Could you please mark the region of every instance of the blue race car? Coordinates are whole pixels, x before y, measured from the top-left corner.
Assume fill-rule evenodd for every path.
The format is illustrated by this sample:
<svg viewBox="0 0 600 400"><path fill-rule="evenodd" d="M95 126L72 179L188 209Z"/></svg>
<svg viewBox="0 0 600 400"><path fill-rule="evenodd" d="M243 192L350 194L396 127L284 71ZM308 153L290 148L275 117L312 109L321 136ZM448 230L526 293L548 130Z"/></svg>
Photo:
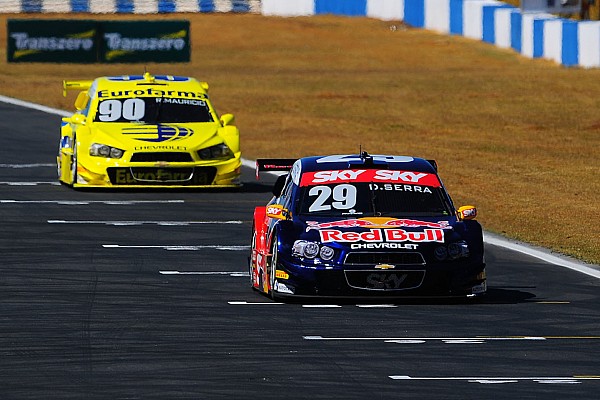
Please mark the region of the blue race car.
<svg viewBox="0 0 600 400"><path fill-rule="evenodd" d="M252 287L276 299L294 296L345 297L377 296L392 297L474 297L484 295L487 290L482 229L475 219L477 212L474 206L455 208L438 175L435 161L405 156L363 154L306 157L297 160L281 159L257 159L257 177L260 171L284 171L288 173L279 176L273 188L274 196L268 204L255 209L249 269Z"/></svg>

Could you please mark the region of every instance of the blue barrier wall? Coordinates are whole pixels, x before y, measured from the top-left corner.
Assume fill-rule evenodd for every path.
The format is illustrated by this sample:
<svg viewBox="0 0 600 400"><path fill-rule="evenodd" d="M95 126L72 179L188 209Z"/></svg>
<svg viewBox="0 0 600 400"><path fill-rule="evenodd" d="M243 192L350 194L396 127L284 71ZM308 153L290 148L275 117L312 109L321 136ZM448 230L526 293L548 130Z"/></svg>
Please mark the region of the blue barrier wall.
<svg viewBox="0 0 600 400"><path fill-rule="evenodd" d="M0 11L7 12L39 13L44 12L71 12L92 13L96 12L109 13L145 13L154 12L163 13L186 12L260 12L260 0L135 0L23 0L15 2L16 6L10 7L3 7ZM348 10L339 10L343 13ZM361 0L364 4L367 0ZM362 15L366 14L363 10Z"/></svg>

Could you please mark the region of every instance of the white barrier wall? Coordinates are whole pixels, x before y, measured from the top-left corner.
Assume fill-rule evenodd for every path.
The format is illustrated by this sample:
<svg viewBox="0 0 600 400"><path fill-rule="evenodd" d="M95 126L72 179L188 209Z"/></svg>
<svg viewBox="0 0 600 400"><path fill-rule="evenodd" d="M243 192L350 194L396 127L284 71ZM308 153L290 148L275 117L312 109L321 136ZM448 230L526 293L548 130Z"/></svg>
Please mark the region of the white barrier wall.
<svg viewBox="0 0 600 400"><path fill-rule="evenodd" d="M483 40L483 7L491 5L503 5L499 1L489 0L465 0L463 7L464 16L463 19L463 35L466 37L479 40Z"/></svg>
<svg viewBox="0 0 600 400"><path fill-rule="evenodd" d="M366 14L368 17L375 18L383 20L404 20L404 14L405 0L377 0L372 0L367 2ZM407 2L412 0L406 0Z"/></svg>
<svg viewBox="0 0 600 400"><path fill-rule="evenodd" d="M295 0L291 1L273 0L262 0L262 15L269 15L289 17L298 16L315 15L315 4L314 0Z"/></svg>
<svg viewBox="0 0 600 400"><path fill-rule="evenodd" d="M443 0L424 0L424 28L444 33L450 33L450 2Z"/></svg>
<svg viewBox="0 0 600 400"><path fill-rule="evenodd" d="M495 39L495 43L498 47L505 48L511 48L511 34L512 30L511 21L511 15L517 11L513 8L499 8L494 11L495 24L494 27Z"/></svg>
<svg viewBox="0 0 600 400"><path fill-rule="evenodd" d="M579 65L587 68L600 66L600 21L587 21L578 23L579 35Z"/></svg>

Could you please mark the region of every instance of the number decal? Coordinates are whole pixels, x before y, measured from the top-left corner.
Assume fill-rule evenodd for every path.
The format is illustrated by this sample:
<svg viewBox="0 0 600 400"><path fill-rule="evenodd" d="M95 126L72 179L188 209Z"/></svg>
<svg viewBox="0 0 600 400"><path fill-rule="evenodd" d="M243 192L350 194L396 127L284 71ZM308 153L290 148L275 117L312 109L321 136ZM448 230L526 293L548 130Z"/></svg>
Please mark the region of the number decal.
<svg viewBox="0 0 600 400"><path fill-rule="evenodd" d="M145 114L145 104L142 99L133 98L122 101L115 99L102 101L99 105L98 111L99 113L99 120L103 122L112 122L120 120L122 118L129 121L141 120Z"/></svg>
<svg viewBox="0 0 600 400"><path fill-rule="evenodd" d="M309 212L323 211L332 209L330 205L323 204L327 201L331 194L331 189L326 186L316 186L311 188L309 192L309 196L318 196L317 198L309 208Z"/></svg>
<svg viewBox="0 0 600 400"><path fill-rule="evenodd" d="M346 184L336 185L333 191L333 199L337 201L332 202L332 206L337 209L342 209L346 210L352 208L356 205L357 191L356 187L352 185Z"/></svg>
<svg viewBox="0 0 600 400"><path fill-rule="evenodd" d="M310 189L309 196L318 196L309 208L309 212L314 212L330 210L332 207L339 210L345 210L353 208L356 204L357 194L357 190L355 186L347 184L336 185L333 190L327 186L315 186ZM332 196L333 201L329 204L325 204L329 202Z"/></svg>

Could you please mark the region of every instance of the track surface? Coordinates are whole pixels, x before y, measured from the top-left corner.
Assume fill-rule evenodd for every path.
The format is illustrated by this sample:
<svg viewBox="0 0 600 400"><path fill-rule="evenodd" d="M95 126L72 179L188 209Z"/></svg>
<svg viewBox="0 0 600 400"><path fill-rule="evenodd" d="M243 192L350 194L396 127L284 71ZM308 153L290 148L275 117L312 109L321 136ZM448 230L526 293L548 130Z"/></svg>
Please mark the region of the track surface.
<svg viewBox="0 0 600 400"><path fill-rule="evenodd" d="M76 191L56 184L54 164L60 117L0 103L0 399L332 399L597 399L600 388L600 280L496 247L487 245L489 295L483 303L407 302L387 305L344 303L276 304L250 289L246 268L253 207L270 199L270 186L256 183L250 170L244 170L245 186L241 193L207 191L144 192Z"/></svg>

